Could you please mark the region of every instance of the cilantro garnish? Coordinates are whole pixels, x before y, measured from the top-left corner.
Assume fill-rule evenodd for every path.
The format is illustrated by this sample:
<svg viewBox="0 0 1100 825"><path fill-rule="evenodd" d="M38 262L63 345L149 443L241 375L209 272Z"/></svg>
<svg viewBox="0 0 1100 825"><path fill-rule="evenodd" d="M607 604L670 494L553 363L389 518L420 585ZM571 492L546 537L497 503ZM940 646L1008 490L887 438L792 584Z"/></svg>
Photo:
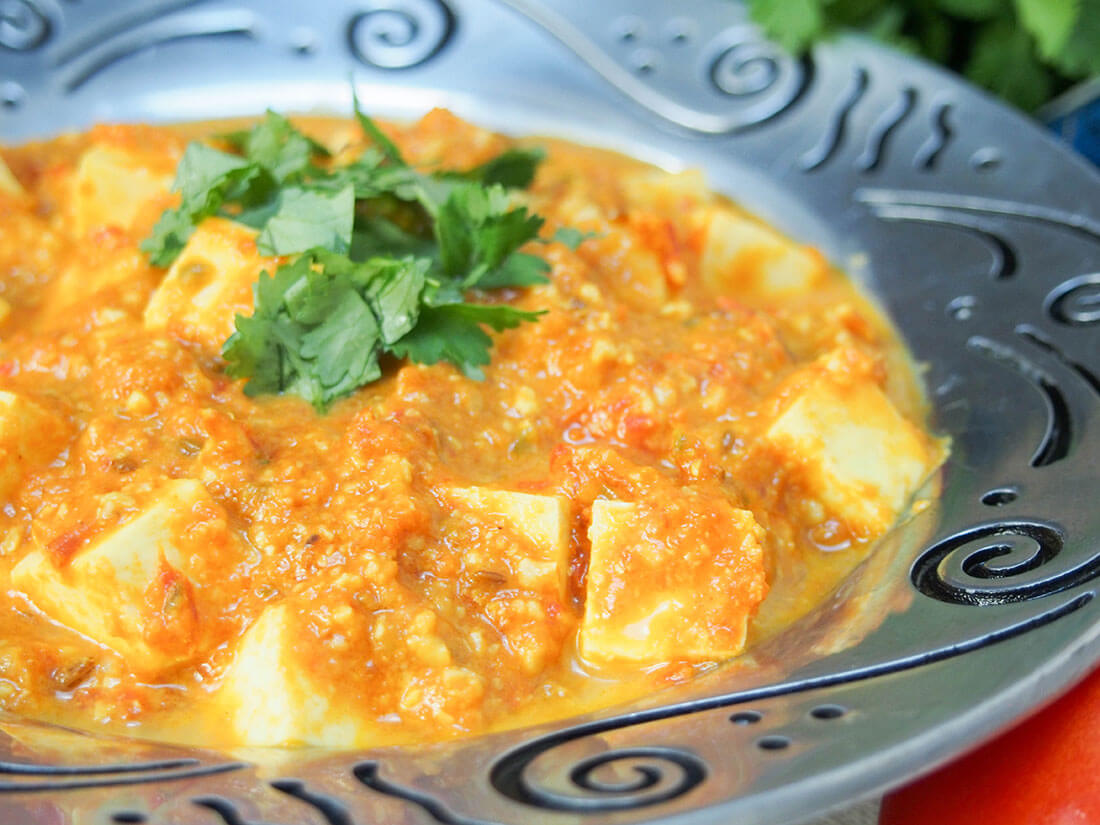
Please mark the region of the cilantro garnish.
<svg viewBox="0 0 1100 825"><path fill-rule="evenodd" d="M795 52L803 52L816 41L845 28L857 28L878 39L946 65L1025 110L1032 110L1079 79L1100 74L1100 0L747 0L751 15L770 37Z"/></svg>
<svg viewBox="0 0 1100 825"><path fill-rule="evenodd" d="M170 266L199 222L213 214L228 217L258 229L257 247L265 254L291 258L273 273L263 272L254 288L254 314L236 317L236 330L221 349L230 376L247 379L246 394L294 393L323 411L335 400L382 376L380 358L386 355L426 364L449 361L469 377L481 379L493 342L486 330L501 331L535 320L542 313L467 301L470 292L547 283L548 264L540 257L517 250L537 238L544 220L516 203L512 190L529 186L543 155L542 150L512 149L473 169L423 172L410 166L395 145L355 103L356 118L372 145L350 164L332 166L327 151L273 111L252 129L221 136L230 153L197 142L189 145L178 169L175 187L182 195L179 207L166 211L142 246L155 266ZM588 236L572 230L559 230L552 239L574 247Z"/></svg>

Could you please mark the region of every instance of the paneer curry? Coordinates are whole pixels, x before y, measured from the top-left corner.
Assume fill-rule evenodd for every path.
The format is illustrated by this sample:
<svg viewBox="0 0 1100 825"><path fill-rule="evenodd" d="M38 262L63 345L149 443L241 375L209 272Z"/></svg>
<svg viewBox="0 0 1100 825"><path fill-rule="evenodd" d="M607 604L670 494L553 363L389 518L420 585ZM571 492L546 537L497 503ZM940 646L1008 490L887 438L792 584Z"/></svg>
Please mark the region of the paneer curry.
<svg viewBox="0 0 1100 825"><path fill-rule="evenodd" d="M907 511L942 459L943 445L923 428L920 391L898 340L877 310L814 249L795 243L708 190L697 172L668 173L615 154L548 139L514 141L435 110L415 123L380 126L319 117L295 120L316 156L316 174L380 146L428 190L455 179L431 170L473 170L519 146L546 150L530 185L487 198L483 218L498 200L542 218L520 261L548 276L464 287L487 314L470 316L492 358L465 370L446 356L462 343L447 325L417 351L406 325L389 336L379 315L371 378L312 404L302 392L258 390L229 367L227 340L259 323L261 292L298 259L259 233L242 208L195 212L170 262L153 260L145 243L189 194L172 183L193 139L227 154L242 151L225 124L179 127L109 126L0 152L0 708L60 723L206 745L369 745L438 740L566 716L630 699L710 670L813 609ZM426 236L399 198L365 200L355 179L355 237L398 226L410 261ZM298 272L315 289L331 264L319 253ZM283 224L284 237L317 228L300 216ZM429 254L416 288L435 283ZM492 325L498 307L525 321ZM362 355L339 339L341 358Z"/></svg>

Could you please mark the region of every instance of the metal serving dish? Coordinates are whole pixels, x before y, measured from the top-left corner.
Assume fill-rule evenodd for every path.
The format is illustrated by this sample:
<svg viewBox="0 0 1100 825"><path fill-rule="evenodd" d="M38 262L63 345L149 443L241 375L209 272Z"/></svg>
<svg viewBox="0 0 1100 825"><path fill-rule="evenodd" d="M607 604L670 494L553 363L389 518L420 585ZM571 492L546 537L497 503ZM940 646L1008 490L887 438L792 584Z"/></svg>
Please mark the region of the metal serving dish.
<svg viewBox="0 0 1100 825"><path fill-rule="evenodd" d="M892 535L824 607L742 662L637 703L546 726L439 745L354 752L290 751L234 756L70 732L8 717L0 721L0 821L8 823L455 823L788 823L886 788L985 739L1086 672L1100 653L1096 575L1100 561L1100 188L1096 174L1028 121L934 68L858 40L840 39L797 61L763 40L732 0L269 0L121 0L107 4L57 0L0 0L0 137L8 144L103 120L171 121L259 112L268 105L287 111L348 111L350 76L371 111L410 118L437 104L506 132L554 134L634 154L666 166L699 165L714 186L801 239L817 244L879 296L926 370L934 428L954 439L939 502Z"/></svg>

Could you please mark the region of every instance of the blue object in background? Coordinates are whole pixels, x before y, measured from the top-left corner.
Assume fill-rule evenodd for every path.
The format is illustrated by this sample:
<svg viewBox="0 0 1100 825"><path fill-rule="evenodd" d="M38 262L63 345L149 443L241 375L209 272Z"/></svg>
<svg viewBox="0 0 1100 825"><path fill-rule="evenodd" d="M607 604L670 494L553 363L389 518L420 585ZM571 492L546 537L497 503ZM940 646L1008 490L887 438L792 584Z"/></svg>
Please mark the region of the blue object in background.
<svg viewBox="0 0 1100 825"><path fill-rule="evenodd" d="M1076 150L1096 164L1100 166L1100 78L1094 78L1072 88L1036 112L1036 116Z"/></svg>

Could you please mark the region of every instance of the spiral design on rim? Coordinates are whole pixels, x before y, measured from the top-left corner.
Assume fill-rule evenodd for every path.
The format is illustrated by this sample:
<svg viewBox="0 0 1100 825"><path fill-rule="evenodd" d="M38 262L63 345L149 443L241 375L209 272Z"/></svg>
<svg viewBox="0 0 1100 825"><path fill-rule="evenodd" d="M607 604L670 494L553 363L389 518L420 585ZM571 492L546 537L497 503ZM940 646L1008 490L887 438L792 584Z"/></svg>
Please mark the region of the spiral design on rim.
<svg viewBox="0 0 1100 825"><path fill-rule="evenodd" d="M978 526L941 541L924 552L913 567L912 580L917 590L932 598L949 603L979 605L1025 601L1057 593L1093 577L1097 572L1097 558L1074 561L1061 556L1065 543L1064 534L1056 526L1035 521L1011 521Z"/></svg>
<svg viewBox="0 0 1100 825"><path fill-rule="evenodd" d="M800 98L810 83L813 71L812 61L795 59L774 44L762 38L752 26L736 26L719 33L706 47L706 75L709 80L709 91L717 93L718 100L712 102L722 107L729 124L727 129L734 131L763 124L791 108Z"/></svg>
<svg viewBox="0 0 1100 825"><path fill-rule="evenodd" d="M688 793L706 778L706 765L700 758L687 751L664 747L638 747L610 751L583 759L549 779L555 787L549 787L547 782L534 783L525 772L520 781L525 799L528 803L555 810L594 813L641 808L670 800Z"/></svg>
<svg viewBox="0 0 1100 825"><path fill-rule="evenodd" d="M1092 273L1070 279L1052 290L1047 300L1047 309L1052 318L1059 323L1072 326L1100 325L1100 273Z"/></svg>
<svg viewBox="0 0 1100 825"><path fill-rule="evenodd" d="M770 90L790 68L792 61L778 50L776 46L766 41L754 40L734 44L722 51L711 64L710 77L715 87L724 94L734 97L753 96Z"/></svg>
<svg viewBox="0 0 1100 825"><path fill-rule="evenodd" d="M51 34L51 25L50 20L40 6L30 0L0 0L0 48L15 51L30 51L43 44Z"/></svg>
<svg viewBox="0 0 1100 825"><path fill-rule="evenodd" d="M376 0L366 9L353 16L348 24L348 45L354 57L366 65L383 69L406 69L422 64L434 56L450 39L456 22L453 13L444 0Z"/></svg>

